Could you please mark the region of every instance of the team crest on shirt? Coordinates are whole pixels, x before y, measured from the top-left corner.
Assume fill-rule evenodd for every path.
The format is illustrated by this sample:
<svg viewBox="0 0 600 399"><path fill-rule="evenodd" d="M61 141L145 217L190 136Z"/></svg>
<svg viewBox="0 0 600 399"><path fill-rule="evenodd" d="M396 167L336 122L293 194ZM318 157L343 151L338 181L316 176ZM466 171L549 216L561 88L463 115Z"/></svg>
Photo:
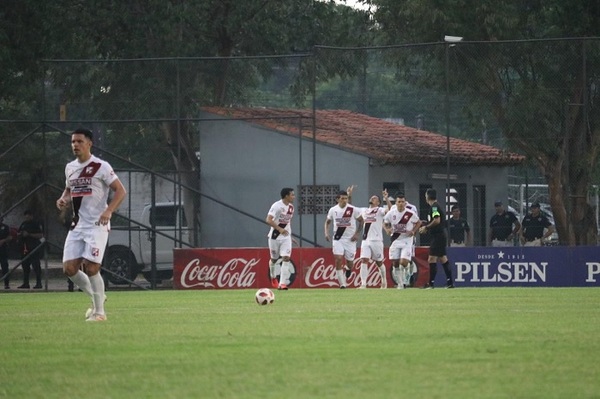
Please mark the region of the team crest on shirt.
<svg viewBox="0 0 600 399"><path fill-rule="evenodd" d="M92 249L91 253L93 257L98 257L99 255L99 248L92 248Z"/></svg>

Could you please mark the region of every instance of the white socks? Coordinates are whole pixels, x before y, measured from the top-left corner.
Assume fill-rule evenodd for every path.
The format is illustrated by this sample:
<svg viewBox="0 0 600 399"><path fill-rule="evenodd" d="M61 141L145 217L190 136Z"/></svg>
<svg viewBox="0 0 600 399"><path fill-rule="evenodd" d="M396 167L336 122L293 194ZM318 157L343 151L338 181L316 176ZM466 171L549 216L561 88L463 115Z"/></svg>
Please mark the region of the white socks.
<svg viewBox="0 0 600 399"><path fill-rule="evenodd" d="M360 270L361 286L365 287L367 286L368 270L367 265L364 261L362 264L361 262Z"/></svg>
<svg viewBox="0 0 600 399"><path fill-rule="evenodd" d="M281 265L280 279L279 283L281 284L288 285L289 283L289 279L291 275L291 266L290 262L282 262Z"/></svg>
<svg viewBox="0 0 600 399"><path fill-rule="evenodd" d="M387 282L386 269L385 265L382 264L379 268L380 273L381 277L381 287L387 287Z"/></svg>
<svg viewBox="0 0 600 399"><path fill-rule="evenodd" d="M269 271L270 277L271 279L275 278L276 275L275 270L275 264L271 259L269 262Z"/></svg>
<svg viewBox="0 0 600 399"><path fill-rule="evenodd" d="M93 291L93 295L92 297L94 309L92 313L97 314L105 315L104 307L105 287L103 279L100 272L95 275L89 277L90 284Z"/></svg>
<svg viewBox="0 0 600 399"><path fill-rule="evenodd" d="M340 287L346 287L346 281L345 270L343 269L339 269L341 270L336 270L336 273Z"/></svg>
<svg viewBox="0 0 600 399"><path fill-rule="evenodd" d="M76 285L85 293L92 298L93 294L93 293L89 277L84 273L80 270L78 270L78 272L74 275L68 278Z"/></svg>

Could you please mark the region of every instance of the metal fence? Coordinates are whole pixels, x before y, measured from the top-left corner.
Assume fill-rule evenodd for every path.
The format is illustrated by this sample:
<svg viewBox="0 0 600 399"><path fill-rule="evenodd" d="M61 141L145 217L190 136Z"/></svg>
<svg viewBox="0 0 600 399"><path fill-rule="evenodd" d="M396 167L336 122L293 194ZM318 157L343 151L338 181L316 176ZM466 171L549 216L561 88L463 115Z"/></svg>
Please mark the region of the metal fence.
<svg viewBox="0 0 600 399"><path fill-rule="evenodd" d="M317 47L309 54L264 57L103 60L45 60L46 70L39 82L39 100L24 105L21 118L0 120L0 175L3 217L12 224L17 224L23 208L34 208L45 221L51 250L59 252L65 232L52 205L64 186L63 168L71 158L68 132L77 126L88 126L96 132L95 153L108 160L116 169L168 182L168 195L143 184L129 194L138 196L125 201L124 216L131 221L143 203L173 201L192 206L195 199L215 201L200 190L201 148L197 135L203 121L199 110L207 106L297 109L344 109L448 136L486 144L525 155L528 160L512 171L514 186L506 187L506 195L519 203L521 216L542 185L556 185L553 175L562 171L562 182L583 178L588 187L565 186L559 195L565 197L568 221L598 233L598 198L591 185L598 184L598 161L592 149L600 145L598 129L598 80L600 72L600 39L557 39L550 40L499 42L448 42L369 48L339 48ZM192 217L187 221L194 232L189 245L197 245L201 240L202 233L199 221ZM574 211L576 198L583 192L589 193L583 201L591 210L583 216ZM565 169L552 164L552 159L569 161L575 166ZM263 219L264 215L251 215L240 211L241 217ZM535 199L552 204L545 193ZM562 143L569 140L577 143L569 146ZM225 207L235 208L235 204L223 203Z"/></svg>

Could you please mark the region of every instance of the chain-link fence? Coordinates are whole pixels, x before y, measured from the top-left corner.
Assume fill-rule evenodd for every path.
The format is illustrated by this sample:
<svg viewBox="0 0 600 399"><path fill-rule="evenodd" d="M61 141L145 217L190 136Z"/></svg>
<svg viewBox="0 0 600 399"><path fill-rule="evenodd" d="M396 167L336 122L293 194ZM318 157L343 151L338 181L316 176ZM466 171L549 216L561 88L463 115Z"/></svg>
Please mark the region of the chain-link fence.
<svg viewBox="0 0 600 399"><path fill-rule="evenodd" d="M598 198L593 186L598 184L598 76L600 69L600 41L595 38L504 42L450 42L356 49L316 47L311 54L265 57L108 60L47 60L45 76L40 78L40 100L34 104L23 104L24 120L0 120L2 214L11 225L18 224L23 208L34 208L45 223L51 251L59 253L65 230L53 204L64 186L63 166L71 159L69 131L82 125L95 131L94 152L111 163L128 187L129 196L118 213L124 218L114 225L170 237L172 246L203 246L203 238L210 234L202 224L201 202L210 202L254 224L252 229L263 229L264 203L247 208L228 195L217 195L201 180L205 161L201 136L207 125L226 118L277 130L277 123L286 118L299 125L298 132L316 130L318 110L348 110L419 130L490 146L525 156L509 170L507 176L480 186L469 181L450 181L459 165L452 157L453 149L440 161L447 188L464 202L465 215L480 238L474 245L486 245L493 193L503 196L522 218L533 200L540 201L557 226L556 239L566 244L590 244L597 238ZM171 233L157 230L154 218L142 219L147 206L155 210L157 204L170 204L175 210ZM460 168L474 171L491 166L475 155L460 161ZM280 111L275 118L263 113L254 119L234 112L238 107ZM313 165L313 176L304 177L296 185L299 189L318 182L318 169ZM388 184L410 190L399 177L389 177ZM232 111L217 116L205 113L210 106ZM112 269L124 278L133 277L137 270ZM247 147L252 158L253 139L230 144ZM316 235L304 234L303 242L317 244ZM130 234L123 248L136 247ZM255 245L252 240L238 245ZM391 147L390 152L405 150Z"/></svg>

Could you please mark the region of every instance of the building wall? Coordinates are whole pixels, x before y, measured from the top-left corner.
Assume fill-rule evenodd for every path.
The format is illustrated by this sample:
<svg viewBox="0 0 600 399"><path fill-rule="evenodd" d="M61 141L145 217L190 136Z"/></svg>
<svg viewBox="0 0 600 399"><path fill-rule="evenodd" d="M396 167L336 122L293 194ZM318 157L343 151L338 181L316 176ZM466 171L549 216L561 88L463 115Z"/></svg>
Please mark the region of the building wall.
<svg viewBox="0 0 600 399"><path fill-rule="evenodd" d="M271 204L280 199L280 190L284 187L293 187L299 195L299 185L313 185L313 142L305 140L301 143L297 138L238 121L202 122L200 130L201 174L201 192L224 204L205 198L201 199L202 247L226 246L239 247L267 246L268 228L264 221ZM342 190L352 183L366 188L368 181L368 158L324 145L316 145L316 185L339 185ZM306 238L300 245L328 245L323 236L324 215L300 215L298 200L292 225L293 233ZM240 209L243 213L237 212L229 207Z"/></svg>
<svg viewBox="0 0 600 399"><path fill-rule="evenodd" d="M301 246L311 246L315 243L322 246L330 246L323 238L324 214L315 215L299 215L299 186L313 184L313 144L311 140L304 140L243 121L214 120L201 122L200 128L201 178L201 192L217 200L201 198L201 247L266 247L268 227L263 221L271 204L280 199L280 189L288 186L297 190L296 213L292 225L294 234L302 236ZM443 206L447 180L431 179L431 173L446 175L445 162L438 165L380 166L363 155L341 150L330 145L315 144L316 178L314 183L318 185L339 185L342 190L352 184L356 185L352 203L358 206L367 206L370 195L381 193L384 183L402 183L408 200L426 210L420 190L424 185L430 185L437 190L440 202ZM494 211L493 202L498 198L506 200L507 192L507 168L490 166L453 166L450 173L458 177L451 184L463 184L466 204L461 204L463 215L484 239L487 225ZM474 190L476 186L485 186L484 210L479 204L474 204ZM480 226L474 226L475 213L480 215Z"/></svg>
<svg viewBox="0 0 600 399"><path fill-rule="evenodd" d="M462 217L466 218L472 229L472 233L480 236L480 242L484 241L487 234L487 228L490 219L495 211L493 204L497 198L507 203L508 167L498 166L452 166L449 174L457 176L456 180L449 181L451 188L456 185L464 185L464 196L459 197ZM408 201L416 205L424 212L427 208L423 193L419 191L420 186L430 186L438 192L438 202L445 207L446 179L432 178L432 174L446 176L447 172L446 165L428 165L394 166L386 165L384 166L371 166L369 192L373 194L379 194L386 183L394 182L403 184L406 197ZM477 202L477 187L485 186L485 192L483 204ZM480 221L477 225L477 215L479 216ZM395 195L391 191L389 195Z"/></svg>

